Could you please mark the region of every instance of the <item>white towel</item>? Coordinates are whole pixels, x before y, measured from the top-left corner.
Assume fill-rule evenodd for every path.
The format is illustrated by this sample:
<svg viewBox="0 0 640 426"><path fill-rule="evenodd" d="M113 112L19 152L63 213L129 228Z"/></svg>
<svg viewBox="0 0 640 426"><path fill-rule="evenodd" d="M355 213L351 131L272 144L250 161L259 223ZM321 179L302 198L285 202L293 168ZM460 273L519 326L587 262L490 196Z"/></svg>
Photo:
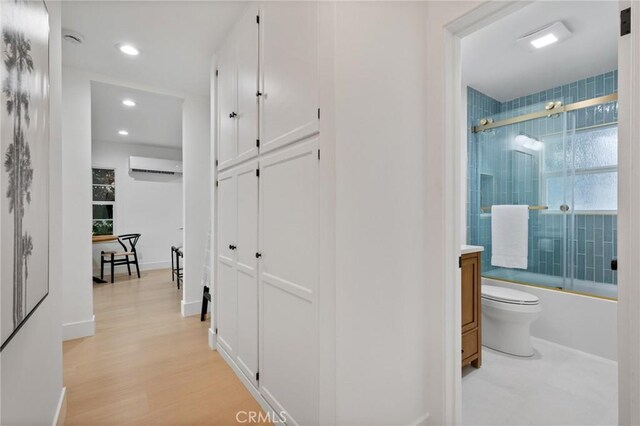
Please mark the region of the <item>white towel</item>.
<svg viewBox="0 0 640 426"><path fill-rule="evenodd" d="M492 255L491 264L494 266L523 269L527 269L528 245L528 226L529 210L527 205L494 205L491 210L492 232Z"/></svg>

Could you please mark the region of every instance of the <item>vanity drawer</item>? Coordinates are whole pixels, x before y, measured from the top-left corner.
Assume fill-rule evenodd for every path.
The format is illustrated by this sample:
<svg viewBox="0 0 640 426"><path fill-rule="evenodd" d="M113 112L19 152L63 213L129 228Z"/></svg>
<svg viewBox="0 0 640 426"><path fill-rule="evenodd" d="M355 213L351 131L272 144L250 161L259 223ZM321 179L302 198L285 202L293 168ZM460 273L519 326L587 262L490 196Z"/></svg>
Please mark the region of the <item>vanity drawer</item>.
<svg viewBox="0 0 640 426"><path fill-rule="evenodd" d="M463 365L473 360L478 353L478 330L476 329L468 332L462 335L462 361Z"/></svg>

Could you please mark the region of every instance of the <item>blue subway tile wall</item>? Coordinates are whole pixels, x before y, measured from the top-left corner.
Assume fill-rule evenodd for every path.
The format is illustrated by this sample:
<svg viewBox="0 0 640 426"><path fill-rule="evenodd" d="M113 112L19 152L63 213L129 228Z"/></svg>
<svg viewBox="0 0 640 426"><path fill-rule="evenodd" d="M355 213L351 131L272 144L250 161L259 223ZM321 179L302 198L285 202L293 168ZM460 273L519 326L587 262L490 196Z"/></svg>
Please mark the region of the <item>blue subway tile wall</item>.
<svg viewBox="0 0 640 426"><path fill-rule="evenodd" d="M482 266L485 271L491 270L491 214L482 208L497 204L517 204L540 205L541 173L549 168L547 156L543 159L536 151L515 147L513 141L516 135L523 134L545 142L545 150L552 149L554 141L561 147L565 128L587 131L594 126L617 123L617 103L603 104L570 112L559 116L528 121L475 134L470 130L483 118L503 119L541 110L548 101L560 101L566 104L585 100L617 92L617 70L503 102L498 101L470 87L467 88L468 106L468 148L467 239L469 243L486 247ZM616 272L610 269L611 260L617 256L617 214L600 214L587 212L565 215L552 211L531 211L529 222L529 251L528 272L557 276L572 276L576 279L617 284ZM564 155L560 149L560 162Z"/></svg>

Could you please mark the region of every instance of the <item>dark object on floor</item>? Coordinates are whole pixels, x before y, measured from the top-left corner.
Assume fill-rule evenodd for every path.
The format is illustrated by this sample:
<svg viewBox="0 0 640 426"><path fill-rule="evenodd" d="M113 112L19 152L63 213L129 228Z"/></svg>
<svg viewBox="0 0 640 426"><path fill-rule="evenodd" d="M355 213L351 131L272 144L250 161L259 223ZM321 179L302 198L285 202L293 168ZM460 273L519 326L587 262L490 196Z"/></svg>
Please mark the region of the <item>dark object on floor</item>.
<svg viewBox="0 0 640 426"><path fill-rule="evenodd" d="M171 246L171 260L172 268L171 266L172 277L172 281L176 280L177 284L177 287L179 290L183 280L183 269L180 265L180 258L184 257L182 252L181 247Z"/></svg>
<svg viewBox="0 0 640 426"><path fill-rule="evenodd" d="M201 318L200 316L201 321L205 321L208 305L209 302L211 302L211 295L209 291L209 287L208 286L204 286L203 291L203 297L201 313Z"/></svg>

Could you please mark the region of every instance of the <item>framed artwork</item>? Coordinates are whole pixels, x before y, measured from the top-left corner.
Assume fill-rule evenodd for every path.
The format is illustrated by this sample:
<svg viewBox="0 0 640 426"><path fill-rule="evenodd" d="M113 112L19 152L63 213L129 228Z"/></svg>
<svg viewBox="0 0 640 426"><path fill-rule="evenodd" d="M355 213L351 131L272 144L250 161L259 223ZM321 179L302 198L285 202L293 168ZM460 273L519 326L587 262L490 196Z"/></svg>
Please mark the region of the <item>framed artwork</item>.
<svg viewBox="0 0 640 426"><path fill-rule="evenodd" d="M49 24L47 7L42 0L15 0L0 3L0 29L2 33L1 47L0 82L2 89L0 96L0 142L2 163L0 167L0 310L1 351L6 346L28 320L49 293L49 55Z"/></svg>

